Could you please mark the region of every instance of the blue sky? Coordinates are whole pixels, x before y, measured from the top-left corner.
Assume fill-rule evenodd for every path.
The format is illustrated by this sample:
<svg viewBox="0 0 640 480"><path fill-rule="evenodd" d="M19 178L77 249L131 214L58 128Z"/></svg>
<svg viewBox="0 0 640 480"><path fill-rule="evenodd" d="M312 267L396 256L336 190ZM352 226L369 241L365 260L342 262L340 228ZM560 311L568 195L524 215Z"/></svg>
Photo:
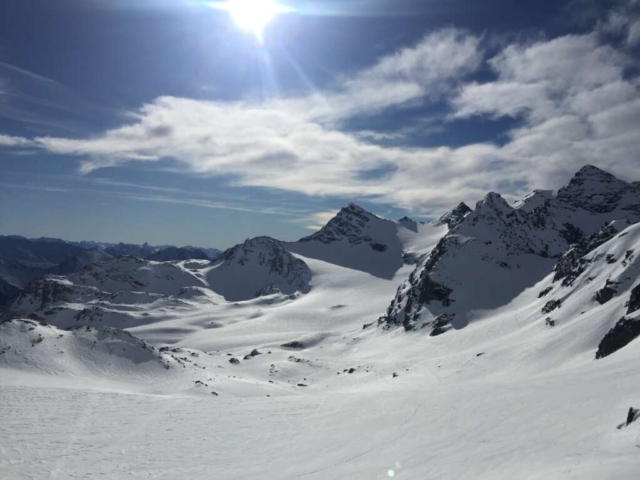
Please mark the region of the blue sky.
<svg viewBox="0 0 640 480"><path fill-rule="evenodd" d="M596 164L627 180L640 180L640 100L639 89L640 5L636 0L609 1L401 0L281 1L294 11L274 18L263 32L263 42L238 27L227 12L194 0L6 0L0 3L0 233L88 240L227 247L255 235L268 235L291 241L309 233L350 200L391 219L406 215L429 220L464 200L472 204L493 189L513 201L535 188L558 188L584 163Z"/></svg>

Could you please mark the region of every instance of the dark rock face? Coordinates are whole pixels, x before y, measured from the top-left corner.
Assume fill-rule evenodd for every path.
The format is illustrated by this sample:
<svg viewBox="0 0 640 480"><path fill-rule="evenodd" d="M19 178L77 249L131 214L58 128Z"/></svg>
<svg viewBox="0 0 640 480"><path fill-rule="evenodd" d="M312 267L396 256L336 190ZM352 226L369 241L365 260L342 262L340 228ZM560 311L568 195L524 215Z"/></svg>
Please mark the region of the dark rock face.
<svg viewBox="0 0 640 480"><path fill-rule="evenodd" d="M456 208L440 217L439 223L447 225L450 229L456 228L455 227L460 224L467 215L472 212L472 209L463 202L461 202Z"/></svg>
<svg viewBox="0 0 640 480"><path fill-rule="evenodd" d="M562 300L550 300L543 306L542 310L541 310L543 314L547 314L556 309L556 308L560 308L562 304Z"/></svg>
<svg viewBox="0 0 640 480"><path fill-rule="evenodd" d="M440 335L444 333L452 328L451 321L453 317L447 314L442 314L433 321L431 325L432 329L429 335L433 337ZM425 324L423 328L427 325Z"/></svg>
<svg viewBox="0 0 640 480"><path fill-rule="evenodd" d="M640 411L639 409L635 409L631 406L628 411L626 421L624 426L628 426L635 421L636 421L639 415Z"/></svg>
<svg viewBox="0 0 640 480"><path fill-rule="evenodd" d="M553 288L554 287L547 287L539 293L538 298L541 298L547 295Z"/></svg>
<svg viewBox="0 0 640 480"><path fill-rule="evenodd" d="M25 301L29 298L31 298L41 303L35 310L41 310L56 302L67 302L72 292L72 290L67 286L57 281L47 279L43 279L32 282L20 295L17 299L16 302Z"/></svg>
<svg viewBox="0 0 640 480"><path fill-rule="evenodd" d="M233 357L229 359L229 363L233 365L237 365L241 362L236 358L233 358Z"/></svg>
<svg viewBox="0 0 640 480"><path fill-rule="evenodd" d="M604 287L597 292L595 298L598 303L602 305L610 301L617 292L612 288L608 287Z"/></svg>
<svg viewBox="0 0 640 480"><path fill-rule="evenodd" d="M630 299L627 306L627 314L630 314L640 309L640 284L633 288L631 292Z"/></svg>
<svg viewBox="0 0 640 480"><path fill-rule="evenodd" d="M568 244L571 245L577 244L585 240L585 235L583 231L570 223L566 222L563 224L564 229L559 232L561 236L565 239Z"/></svg>
<svg viewBox="0 0 640 480"><path fill-rule="evenodd" d="M555 272L553 282L562 280L562 286L571 286L576 279L585 271L590 262L583 257L608 241L615 236L618 232L617 228L612 223L608 223L601 229L597 232L593 234L587 239L579 242L563 255L554 268Z"/></svg>
<svg viewBox="0 0 640 480"><path fill-rule="evenodd" d="M449 306L452 301L449 297L453 291L452 289L434 281L423 271L423 275L419 284L420 289L418 299L421 303L429 305L433 301L439 301L445 306Z"/></svg>
<svg viewBox="0 0 640 480"><path fill-rule="evenodd" d="M640 321L629 319L622 317L616 324L603 338L598 347L595 358L600 359L608 356L619 350L628 344L640 335Z"/></svg>
<svg viewBox="0 0 640 480"><path fill-rule="evenodd" d="M436 282L431 279L426 269L423 269L420 273L416 275L416 271L413 272L409 281L409 289L403 293L402 290L407 284L401 285L396 296L387 309L386 314L378 319L378 324L386 324L386 329L393 325L397 326L402 325L407 332L416 329L419 318L419 309L414 307L417 305L429 305L433 302L439 302L444 306L449 306L453 301L450 297L453 291L452 289Z"/></svg>

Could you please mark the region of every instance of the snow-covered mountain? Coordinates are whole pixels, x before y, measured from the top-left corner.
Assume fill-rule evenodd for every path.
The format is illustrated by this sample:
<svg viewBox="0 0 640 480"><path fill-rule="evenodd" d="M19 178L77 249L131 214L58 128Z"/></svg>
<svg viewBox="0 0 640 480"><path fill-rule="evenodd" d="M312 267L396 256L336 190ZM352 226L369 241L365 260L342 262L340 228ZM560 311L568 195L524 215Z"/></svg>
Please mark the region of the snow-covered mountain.
<svg viewBox="0 0 640 480"><path fill-rule="evenodd" d="M275 293L292 294L297 292L306 293L310 290L311 271L304 261L295 257L282 247L281 242L268 237L256 237L248 240L228 250L213 262L213 266L206 275L206 279L211 289L231 301L248 300L262 295Z"/></svg>
<svg viewBox="0 0 640 480"><path fill-rule="evenodd" d="M510 207L498 193L489 193L472 212L466 212L440 241L428 258L424 260L399 288L386 313L379 321L386 327L402 325L408 330L430 326L438 333L447 325L462 327L481 312L502 307L546 276L570 245L583 242L608 222L620 220L628 224L640 221L640 185L620 181L608 173L587 165L576 174L567 185L551 196L548 191L537 191L515 207Z"/></svg>
<svg viewBox="0 0 640 480"><path fill-rule="evenodd" d="M385 278L392 278L395 273L403 264L402 260L403 246L397 235L398 227L396 223L379 217L352 203L342 209L319 231L296 242L286 244L286 248L290 251L305 257L318 259L334 264L367 272L373 275Z"/></svg>

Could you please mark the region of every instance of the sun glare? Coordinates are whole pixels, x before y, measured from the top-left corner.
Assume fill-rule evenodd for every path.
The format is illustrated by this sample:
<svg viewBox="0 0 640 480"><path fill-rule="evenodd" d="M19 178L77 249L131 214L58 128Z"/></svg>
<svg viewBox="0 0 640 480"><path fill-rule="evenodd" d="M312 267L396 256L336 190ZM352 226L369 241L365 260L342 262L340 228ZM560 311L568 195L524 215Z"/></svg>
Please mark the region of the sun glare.
<svg viewBox="0 0 640 480"><path fill-rule="evenodd" d="M272 0L230 0L225 2L211 4L212 7L228 11L240 29L253 33L260 39L264 29L271 19L280 13L290 12L290 8L279 4Z"/></svg>

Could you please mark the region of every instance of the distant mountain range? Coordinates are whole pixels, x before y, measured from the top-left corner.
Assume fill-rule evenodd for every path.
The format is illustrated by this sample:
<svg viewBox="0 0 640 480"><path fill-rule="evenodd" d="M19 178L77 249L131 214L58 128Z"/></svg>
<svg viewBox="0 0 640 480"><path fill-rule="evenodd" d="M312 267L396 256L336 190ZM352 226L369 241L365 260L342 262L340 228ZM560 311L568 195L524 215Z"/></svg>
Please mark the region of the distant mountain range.
<svg viewBox="0 0 640 480"><path fill-rule="evenodd" d="M152 246L146 243L142 245L102 243L87 241L72 242L60 239L43 237L35 239L30 239L20 236L0 236L0 306L5 304L18 295L29 283L46 275L67 275L81 270L85 265L106 261L119 256L129 256L156 261L179 261L193 259L213 260L221 254L220 250L209 248L162 246Z"/></svg>

